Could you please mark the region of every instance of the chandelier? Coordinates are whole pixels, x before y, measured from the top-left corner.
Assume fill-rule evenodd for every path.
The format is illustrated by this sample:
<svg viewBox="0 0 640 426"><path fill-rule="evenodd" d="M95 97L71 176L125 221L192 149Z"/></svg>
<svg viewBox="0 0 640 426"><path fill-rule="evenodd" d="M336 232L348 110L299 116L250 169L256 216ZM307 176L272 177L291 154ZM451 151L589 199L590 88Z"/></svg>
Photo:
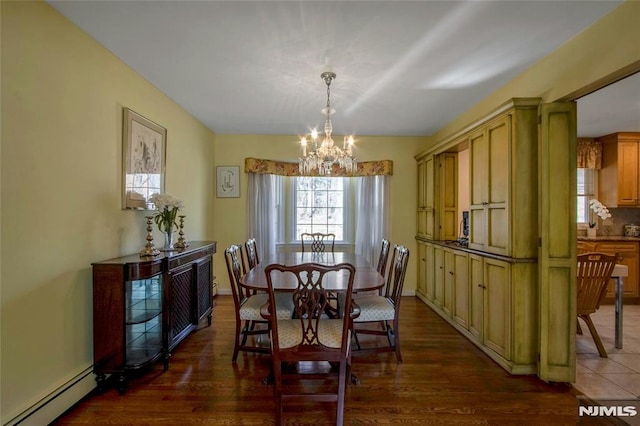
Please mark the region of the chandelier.
<svg viewBox="0 0 640 426"><path fill-rule="evenodd" d="M345 136L342 149L335 144L332 135L333 128L331 118L335 111L330 105L330 87L331 83L336 76L332 71L322 72L321 77L324 81L327 87L327 99L326 106L321 112L325 115L324 138L319 144L317 128L312 129L311 133L302 137L300 143L302 147L302 158L299 159L299 171L301 175L330 175L334 164L337 164L339 168L344 169L346 173L351 174L357 169L357 162L353 155L352 150L354 143L354 139L352 135Z"/></svg>

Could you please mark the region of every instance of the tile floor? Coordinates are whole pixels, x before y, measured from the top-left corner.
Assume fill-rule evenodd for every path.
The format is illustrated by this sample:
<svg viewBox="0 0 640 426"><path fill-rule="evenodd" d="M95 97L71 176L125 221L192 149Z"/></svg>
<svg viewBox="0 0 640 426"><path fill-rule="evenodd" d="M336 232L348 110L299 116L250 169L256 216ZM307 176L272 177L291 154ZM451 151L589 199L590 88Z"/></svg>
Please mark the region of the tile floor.
<svg viewBox="0 0 640 426"><path fill-rule="evenodd" d="M584 322L579 320L584 334L577 336L576 348L577 352L576 382L573 386L591 399L605 405L621 405L627 405L630 400L637 408L640 397L640 305L626 305L623 309L623 349L615 348L614 335L614 305L603 305L596 313L591 316L594 322L608 355L608 358L600 358L593 340ZM632 418L626 418L623 420L631 425L640 425L640 415Z"/></svg>

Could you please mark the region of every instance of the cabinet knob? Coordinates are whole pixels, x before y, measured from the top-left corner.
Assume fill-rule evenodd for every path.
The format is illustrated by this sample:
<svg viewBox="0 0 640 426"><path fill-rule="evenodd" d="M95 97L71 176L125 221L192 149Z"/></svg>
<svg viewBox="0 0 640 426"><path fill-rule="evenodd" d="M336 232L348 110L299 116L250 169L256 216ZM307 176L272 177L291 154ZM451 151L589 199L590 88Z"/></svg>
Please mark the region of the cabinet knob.
<svg viewBox="0 0 640 426"><path fill-rule="evenodd" d="M454 272L453 271L449 271L449 272L450 275L454 275Z"/></svg>

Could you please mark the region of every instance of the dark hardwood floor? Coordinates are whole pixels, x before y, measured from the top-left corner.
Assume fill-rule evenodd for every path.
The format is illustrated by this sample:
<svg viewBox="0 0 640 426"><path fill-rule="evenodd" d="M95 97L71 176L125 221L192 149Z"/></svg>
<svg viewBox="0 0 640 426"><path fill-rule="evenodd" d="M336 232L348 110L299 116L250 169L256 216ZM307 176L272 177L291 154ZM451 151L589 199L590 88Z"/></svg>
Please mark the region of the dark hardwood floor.
<svg viewBox="0 0 640 426"><path fill-rule="evenodd" d="M398 366L393 353L355 357L352 371L361 381L360 385L348 385L345 405L345 425L369 424L374 425L403 424L430 425L578 425L578 400L571 386L564 384L549 385L532 376L512 376L507 373L416 298L406 296L402 301L401 327L404 363ZM114 388L89 395L57 420L55 425L92 424L137 425L274 425L273 388L262 384L262 380L269 372L268 356L240 353L237 365L231 362L234 329L233 304L230 296L216 296L213 325L199 329L180 344L172 356L169 370L164 372L160 362L142 375L130 379L126 393L120 396ZM333 424L335 417L333 404L285 407L285 424ZM579 424L597 424L590 420Z"/></svg>

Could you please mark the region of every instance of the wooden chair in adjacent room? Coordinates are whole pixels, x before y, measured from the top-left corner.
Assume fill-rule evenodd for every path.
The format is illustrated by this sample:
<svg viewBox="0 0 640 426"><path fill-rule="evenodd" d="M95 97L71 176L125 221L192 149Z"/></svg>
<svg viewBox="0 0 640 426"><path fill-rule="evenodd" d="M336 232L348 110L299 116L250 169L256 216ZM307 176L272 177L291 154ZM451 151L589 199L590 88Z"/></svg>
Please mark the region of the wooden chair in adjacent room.
<svg viewBox="0 0 640 426"><path fill-rule="evenodd" d="M364 294L355 298L355 303L359 306L360 312L359 316L354 319L354 335L357 347L357 352L395 352L397 363L402 363L402 359L399 334L399 326L400 304L409 256L409 250L403 246L394 245L392 259L383 295ZM386 336L388 344L383 346L375 342L377 346L362 348L358 338L360 334ZM377 328L371 328L372 323Z"/></svg>
<svg viewBox="0 0 640 426"><path fill-rule="evenodd" d="M263 335L268 338L268 325L266 321L261 315L260 308L267 303L267 294L263 292L256 294L251 290L241 285L240 281L243 274L242 249L241 245L232 245L225 250L225 257L235 308L236 328L234 350L231 361L236 362L239 351L269 354L270 350L267 341L264 345L254 344L247 344L248 336ZM282 318L291 318L293 310L293 303L290 297L281 297L278 301L277 317ZM262 322L263 327L255 327Z"/></svg>
<svg viewBox="0 0 640 426"><path fill-rule="evenodd" d="M283 424L283 403L292 401L336 402L336 425L343 425L344 401L347 381L350 377L350 342L352 335L352 315L344 315L340 318L328 319L324 316L327 301L325 283L325 278L346 280L346 293L345 312L351 312L351 298L355 269L353 265L345 263L329 266L312 263L291 266L272 264L265 268L269 298L268 309L263 309L263 315L269 318L271 331L273 380L276 409L276 424ZM273 284L285 280L287 275L292 276L294 281L298 283L297 288L293 293L294 307L294 320L280 320L271 315L280 290ZM309 365L302 369L298 368L302 362Z"/></svg>
<svg viewBox="0 0 640 426"><path fill-rule="evenodd" d="M587 325L597 347L600 357L607 358L607 354L603 344L592 320L590 315L596 312L605 296L607 291L607 286L619 255L608 255L601 253L591 252L578 255L577 272L577 316L583 320ZM577 333L583 334L579 322L577 324Z"/></svg>
<svg viewBox="0 0 640 426"><path fill-rule="evenodd" d="M335 234L331 233L323 234L325 233L301 233L302 251L305 252L321 253L328 252L334 252L335 240Z"/></svg>

